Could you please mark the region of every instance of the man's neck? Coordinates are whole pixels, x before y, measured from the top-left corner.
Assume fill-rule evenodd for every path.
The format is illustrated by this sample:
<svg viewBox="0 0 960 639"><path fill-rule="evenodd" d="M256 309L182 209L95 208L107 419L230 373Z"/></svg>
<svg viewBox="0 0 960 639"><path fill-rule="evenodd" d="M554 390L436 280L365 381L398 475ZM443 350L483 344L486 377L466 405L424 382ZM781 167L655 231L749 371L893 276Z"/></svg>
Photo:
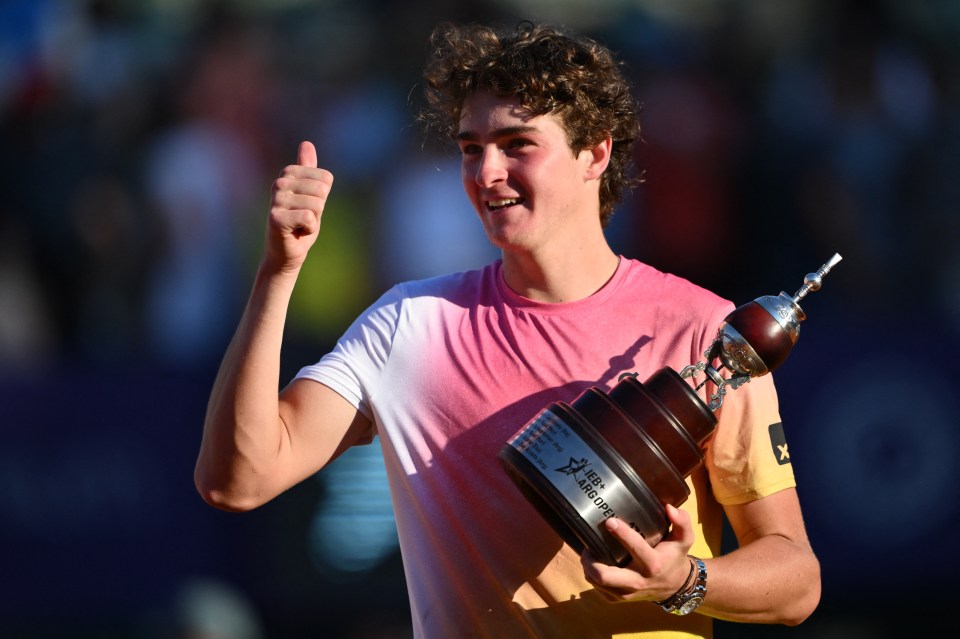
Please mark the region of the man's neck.
<svg viewBox="0 0 960 639"><path fill-rule="evenodd" d="M556 303L576 301L590 296L604 286L616 272L620 259L604 240L592 246L579 246L571 250L558 250L555 246L538 254L503 252L503 271L505 282L513 291L526 298L541 302Z"/></svg>

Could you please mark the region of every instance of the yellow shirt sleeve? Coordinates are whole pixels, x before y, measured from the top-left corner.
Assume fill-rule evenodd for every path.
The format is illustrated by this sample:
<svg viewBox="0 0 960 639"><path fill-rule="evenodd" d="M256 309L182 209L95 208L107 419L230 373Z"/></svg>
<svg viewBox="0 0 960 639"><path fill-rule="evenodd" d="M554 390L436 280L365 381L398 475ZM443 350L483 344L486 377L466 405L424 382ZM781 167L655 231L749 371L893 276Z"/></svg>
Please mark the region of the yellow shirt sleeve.
<svg viewBox="0 0 960 639"><path fill-rule="evenodd" d="M780 415L776 390L771 374L752 380L738 389L727 393L720 411L719 421L713 437L706 447L705 464L714 496L720 504L732 505L750 502L796 485Z"/></svg>

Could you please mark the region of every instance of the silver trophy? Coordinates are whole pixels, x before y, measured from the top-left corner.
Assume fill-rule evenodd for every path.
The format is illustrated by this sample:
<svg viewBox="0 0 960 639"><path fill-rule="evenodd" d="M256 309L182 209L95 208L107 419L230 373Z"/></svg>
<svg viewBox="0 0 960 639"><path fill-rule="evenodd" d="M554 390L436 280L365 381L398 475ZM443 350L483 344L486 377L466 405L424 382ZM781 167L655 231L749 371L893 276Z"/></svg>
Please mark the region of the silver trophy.
<svg viewBox="0 0 960 639"><path fill-rule="evenodd" d="M608 394L596 387L587 389L571 403L552 402L502 447L498 458L515 485L565 542L581 553L586 547L600 560L613 565L626 565L631 555L602 525L607 518L616 516L641 533L651 545L656 545L670 529L664 505L680 506L690 495L685 479L703 463L703 448L718 424L714 413L722 404L727 393L756 378L767 374L783 363L798 340L800 324L807 317L798 302L821 287L823 278L842 258L837 253L817 271L807 275L796 295L763 296L735 309L724 319L712 344L704 353L705 360L685 367L679 373L665 366L641 384L632 374L624 374ZM717 387L706 403L697 391L709 380ZM691 384L699 372L707 378L695 388Z"/></svg>

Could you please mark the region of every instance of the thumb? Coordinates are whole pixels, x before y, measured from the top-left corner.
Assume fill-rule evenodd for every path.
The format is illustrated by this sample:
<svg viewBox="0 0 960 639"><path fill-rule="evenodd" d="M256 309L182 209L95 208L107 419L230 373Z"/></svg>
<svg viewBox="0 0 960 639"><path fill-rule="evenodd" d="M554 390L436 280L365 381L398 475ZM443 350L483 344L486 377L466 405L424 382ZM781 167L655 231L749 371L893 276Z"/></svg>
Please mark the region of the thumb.
<svg viewBox="0 0 960 639"><path fill-rule="evenodd" d="M302 166L313 168L318 167L318 162L316 149L313 143L308 141L304 141L300 143L298 150L298 158L297 163Z"/></svg>

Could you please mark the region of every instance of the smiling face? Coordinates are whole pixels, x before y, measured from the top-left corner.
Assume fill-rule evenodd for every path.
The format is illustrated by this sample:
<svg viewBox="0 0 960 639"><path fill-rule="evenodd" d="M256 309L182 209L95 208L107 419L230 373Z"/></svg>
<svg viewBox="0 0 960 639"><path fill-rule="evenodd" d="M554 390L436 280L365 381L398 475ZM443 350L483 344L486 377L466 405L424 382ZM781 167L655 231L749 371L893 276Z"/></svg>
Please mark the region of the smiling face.
<svg viewBox="0 0 960 639"><path fill-rule="evenodd" d="M553 114L534 116L511 97L498 97L486 92L478 92L464 102L457 138L462 157L462 179L465 192L476 210L491 242L503 250L534 252L549 242L575 241L585 233L599 229L599 179L606 162L599 166L591 149L575 154L570 147L560 117Z"/></svg>

